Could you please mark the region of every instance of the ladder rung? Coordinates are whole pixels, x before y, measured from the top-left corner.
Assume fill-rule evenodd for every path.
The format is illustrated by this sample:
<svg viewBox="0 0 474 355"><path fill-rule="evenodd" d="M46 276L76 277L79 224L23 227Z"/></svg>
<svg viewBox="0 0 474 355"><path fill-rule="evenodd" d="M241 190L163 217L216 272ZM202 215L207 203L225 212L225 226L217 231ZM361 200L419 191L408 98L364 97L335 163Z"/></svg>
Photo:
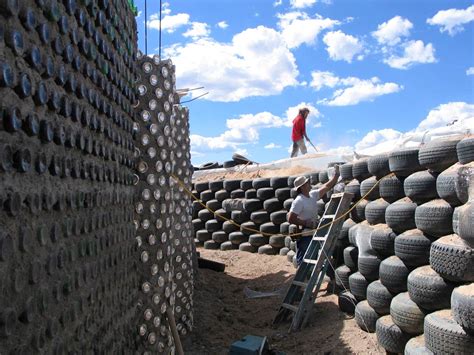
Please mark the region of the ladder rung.
<svg viewBox="0 0 474 355"><path fill-rule="evenodd" d="M284 304L283 302L282 307L290 310L296 313L298 311L298 307L296 306L285 303Z"/></svg>
<svg viewBox="0 0 474 355"><path fill-rule="evenodd" d="M325 237L314 237L313 240L318 241L326 241L327 238Z"/></svg>
<svg viewBox="0 0 474 355"><path fill-rule="evenodd" d="M304 262L309 264L313 264L315 265L317 264L317 260L311 259L303 259Z"/></svg>
<svg viewBox="0 0 474 355"><path fill-rule="evenodd" d="M326 214L328 215L324 215L323 214L322 219L326 219L335 218L335 214Z"/></svg>
<svg viewBox="0 0 474 355"><path fill-rule="evenodd" d="M308 285L308 283L300 281L295 281L295 280L291 283L293 283L293 285L304 287L307 287Z"/></svg>

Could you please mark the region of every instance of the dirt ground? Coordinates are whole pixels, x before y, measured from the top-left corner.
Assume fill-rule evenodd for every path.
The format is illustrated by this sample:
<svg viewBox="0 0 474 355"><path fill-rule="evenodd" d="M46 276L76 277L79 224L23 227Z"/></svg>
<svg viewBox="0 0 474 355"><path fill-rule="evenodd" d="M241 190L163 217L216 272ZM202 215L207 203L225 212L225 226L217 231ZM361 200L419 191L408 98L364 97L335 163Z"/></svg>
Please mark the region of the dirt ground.
<svg viewBox="0 0 474 355"><path fill-rule="evenodd" d="M288 334L289 323L282 324L276 329L272 328L272 322L281 303L282 296L250 299L244 293L245 286L256 291L272 291L284 286L288 286L296 269L287 261L285 256L269 256L236 251L214 251L200 248L199 251L204 258L221 262L226 264L226 271L222 273L200 268L195 286L194 307L194 331L185 345L185 354L228 354L231 343L247 335L267 336L271 348L286 354L383 354L382 348L378 347L375 334L369 334L360 330L354 319L339 311L337 303L337 296L326 292L323 285L308 326L298 333Z"/></svg>

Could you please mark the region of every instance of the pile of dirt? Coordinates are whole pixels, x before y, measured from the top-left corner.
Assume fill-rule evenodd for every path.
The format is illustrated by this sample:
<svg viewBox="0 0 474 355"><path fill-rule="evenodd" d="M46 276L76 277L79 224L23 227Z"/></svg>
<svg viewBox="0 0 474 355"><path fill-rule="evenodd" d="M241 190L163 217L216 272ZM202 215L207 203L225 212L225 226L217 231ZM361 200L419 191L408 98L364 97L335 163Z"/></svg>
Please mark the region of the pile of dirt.
<svg viewBox="0 0 474 355"><path fill-rule="evenodd" d="M337 296L325 291L325 284L317 300L308 326L299 332L288 335L289 322L272 329L272 322L281 303L281 297L273 297L248 299L243 292L245 287L259 291L272 291L284 286L288 286L295 272L294 267L282 256L269 256L236 251L215 251L199 249L202 257L225 263L226 269L224 274L200 268L196 280L194 302L194 329L185 348L186 354L228 354L231 343L247 335L267 336L271 348L289 354L349 353L380 354L385 353L377 344L376 335L365 333L357 325L355 320L339 311L337 303Z"/></svg>
<svg viewBox="0 0 474 355"><path fill-rule="evenodd" d="M269 177L290 176L299 175L309 173L313 171L312 169L307 167L301 166L296 166L288 168L274 169L260 169L253 171L249 171L242 165L242 169L238 169L234 171L216 172L210 172L199 176L194 179L193 178L193 182L200 182L215 181L227 179L252 179L264 177Z"/></svg>

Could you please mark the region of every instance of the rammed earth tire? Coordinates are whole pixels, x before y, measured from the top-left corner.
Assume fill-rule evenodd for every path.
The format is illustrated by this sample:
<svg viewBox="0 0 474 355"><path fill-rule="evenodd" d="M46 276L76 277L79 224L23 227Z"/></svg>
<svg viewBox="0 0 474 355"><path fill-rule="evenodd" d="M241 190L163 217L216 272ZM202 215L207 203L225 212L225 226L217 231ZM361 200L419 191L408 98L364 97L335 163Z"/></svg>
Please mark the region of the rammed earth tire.
<svg viewBox="0 0 474 355"><path fill-rule="evenodd" d="M288 186L288 177L272 177L270 180L270 186L274 189L276 189L286 187Z"/></svg>
<svg viewBox="0 0 474 355"><path fill-rule="evenodd" d="M466 164L471 162L474 161L474 137L468 137L470 138L465 138L460 141L456 146L457 154L458 159L461 164Z"/></svg>
<svg viewBox="0 0 474 355"><path fill-rule="evenodd" d="M207 182L198 182L195 184L195 188L198 193L200 193L209 189L209 183Z"/></svg>
<svg viewBox="0 0 474 355"><path fill-rule="evenodd" d="M205 203L213 199L214 199L214 192L210 190L206 190L202 192L201 191L199 199L204 203Z"/></svg>
<svg viewBox="0 0 474 355"><path fill-rule="evenodd" d="M433 200L417 207L415 213L415 224L418 229L429 235L437 237L453 233L452 222L453 208L449 203L440 199Z"/></svg>
<svg viewBox="0 0 474 355"><path fill-rule="evenodd" d="M212 240L219 244L225 242L229 240L229 236L223 231L216 231L212 233Z"/></svg>
<svg viewBox="0 0 474 355"><path fill-rule="evenodd" d="M340 173L341 179L345 181L349 181L353 179L352 169L353 165L352 163L347 163L340 166Z"/></svg>
<svg viewBox="0 0 474 355"><path fill-rule="evenodd" d="M259 229L261 233L265 235L274 234L278 234L279 232L279 226L278 226L271 222L267 222L260 225Z"/></svg>
<svg viewBox="0 0 474 355"><path fill-rule="evenodd" d="M350 288L349 283L349 277L352 272L346 265L342 265L335 269L335 277L336 285L343 289L347 289L348 290Z"/></svg>
<svg viewBox="0 0 474 355"><path fill-rule="evenodd" d="M392 230L398 233L404 232L408 230L416 228L415 219L415 212L417 207L416 203L412 202L409 198L406 197L399 200L387 207L385 215L386 223Z"/></svg>
<svg viewBox="0 0 474 355"><path fill-rule="evenodd" d="M220 222L224 222L230 219L231 217L231 213L223 209L219 209L215 211L214 216L215 219Z"/></svg>
<svg viewBox="0 0 474 355"><path fill-rule="evenodd" d="M354 315L355 313L355 320L359 327L364 331L371 333L375 332L377 319L381 316L366 302L368 301L361 301L356 305Z"/></svg>
<svg viewBox="0 0 474 355"><path fill-rule="evenodd" d="M436 189L437 174L429 171L421 171L412 174L404 180L404 191L405 195L418 204L426 202L434 199L439 198Z"/></svg>
<svg viewBox="0 0 474 355"><path fill-rule="evenodd" d="M236 231L239 231L239 227L237 226L233 223L229 221L225 221L222 226L222 230L227 233L229 234Z"/></svg>
<svg viewBox="0 0 474 355"><path fill-rule="evenodd" d="M218 243L213 240L208 240L204 242L204 249L214 250L218 250L220 247L220 243Z"/></svg>
<svg viewBox="0 0 474 355"><path fill-rule="evenodd" d="M469 202L469 189L470 185L474 179L474 161L467 164L463 165L459 168L458 173L455 180L455 188L456 194L459 200L463 204Z"/></svg>
<svg viewBox="0 0 474 355"><path fill-rule="evenodd" d="M215 199L220 202L224 201L224 200L229 198L230 197L230 193L228 191L224 190L220 190L215 193Z"/></svg>
<svg viewBox="0 0 474 355"><path fill-rule="evenodd" d="M238 224L241 224L247 221L249 221L250 217L250 214L244 211L232 211L231 214L231 219Z"/></svg>
<svg viewBox="0 0 474 355"><path fill-rule="evenodd" d="M348 240L348 233L350 228L355 225L355 223L352 219L348 218L350 219L345 220L341 228L338 238L340 240Z"/></svg>
<svg viewBox="0 0 474 355"><path fill-rule="evenodd" d="M445 170L440 174L438 176L436 180L436 188L438 196L443 199L453 206L459 206L461 203L457 195L455 186L458 172L461 167L460 163L457 163Z"/></svg>
<svg viewBox="0 0 474 355"><path fill-rule="evenodd" d="M324 170L319 172L319 182L323 184L324 184L329 181L328 172L327 170ZM293 187L293 185L290 186Z"/></svg>
<svg viewBox="0 0 474 355"><path fill-rule="evenodd" d="M459 208L459 214L458 229L459 237L464 240L466 244L474 248L474 202L468 202L467 204ZM454 226L454 217L453 219L453 228Z"/></svg>
<svg viewBox="0 0 474 355"><path fill-rule="evenodd" d="M279 211L271 212L270 217L271 222L278 226L287 221L287 211L283 210Z"/></svg>
<svg viewBox="0 0 474 355"><path fill-rule="evenodd" d="M243 234L250 236L252 234L258 233L259 232L259 228L258 227L254 222L250 221L241 223L240 230Z"/></svg>
<svg viewBox="0 0 474 355"><path fill-rule="evenodd" d="M395 255L399 257L407 267L412 268L429 264L430 247L434 239L425 235L422 231L415 229L404 232L395 238L394 249Z"/></svg>
<svg viewBox="0 0 474 355"><path fill-rule="evenodd" d="M261 188L271 187L270 186L270 178L257 178L252 181L252 187L257 190Z"/></svg>
<svg viewBox="0 0 474 355"><path fill-rule="evenodd" d="M413 148L405 148L407 149L398 150L394 151L389 154L389 163L390 171L394 173L399 176L407 176L415 172L423 169L419 163L418 157L419 149Z"/></svg>
<svg viewBox="0 0 474 355"><path fill-rule="evenodd" d="M467 245L463 240L456 235L452 234L441 238L437 240L431 245L430 256L430 261L431 267L443 277L451 281L458 282L470 282L474 281L474 250Z"/></svg>
<svg viewBox="0 0 474 355"><path fill-rule="evenodd" d="M418 157L421 166L427 169L438 172L442 171L458 161L456 147L462 138L459 136L453 136L455 137L437 139L429 142L420 148Z"/></svg>
<svg viewBox="0 0 474 355"><path fill-rule="evenodd" d="M263 245L258 248L258 252L259 254L272 255L276 255L277 253L277 249L274 248L270 245Z"/></svg>
<svg viewBox="0 0 474 355"><path fill-rule="evenodd" d="M424 335L421 335L410 339L407 343L405 347L404 355L435 355L426 347L425 342L425 340Z"/></svg>
<svg viewBox="0 0 474 355"><path fill-rule="evenodd" d="M275 193L273 188L269 187L265 187L257 189L257 198L258 198L263 201L270 199L275 197Z"/></svg>
<svg viewBox="0 0 474 355"><path fill-rule="evenodd" d="M368 167L369 173L373 175L378 179L379 179L385 176L390 173L389 162L388 154L379 154L368 159Z"/></svg>
<svg viewBox="0 0 474 355"><path fill-rule="evenodd" d="M257 191L254 189L252 188L247 190L246 189L244 197L247 199L256 199L257 197Z"/></svg>
<svg viewBox="0 0 474 355"><path fill-rule="evenodd" d="M344 291L339 294L338 299L338 303L339 309L343 312L348 314L353 315L355 311L355 307L357 302L357 299L348 291Z"/></svg>
<svg viewBox="0 0 474 355"><path fill-rule="evenodd" d="M357 272L350 275L349 278L350 292L355 296L357 300L361 301L366 299L367 288L369 283L367 279L359 272Z"/></svg>
<svg viewBox="0 0 474 355"><path fill-rule="evenodd" d="M357 271L358 259L358 251L357 247L353 246L349 246L345 248L343 252L344 264L350 268L353 272Z"/></svg>
<svg viewBox="0 0 474 355"><path fill-rule="evenodd" d="M261 234L251 234L248 238L248 242L253 246L258 247L268 244L269 240L269 238L268 236L264 236Z"/></svg>
<svg viewBox="0 0 474 355"><path fill-rule="evenodd" d="M392 301L390 307L390 314L394 323L403 331L409 334L414 335L419 335L423 333L423 322L427 311L424 311L414 302L410 299L409 295L406 291L405 293L401 293L395 296Z"/></svg>
<svg viewBox="0 0 474 355"><path fill-rule="evenodd" d="M352 200L355 201L359 200L361 195L360 192L360 184L358 180L354 179L349 182L349 183L345 185L344 190L344 192L352 193L354 195Z"/></svg>
<svg viewBox="0 0 474 355"><path fill-rule="evenodd" d="M380 315L386 315L390 313L390 305L392 300L394 296L380 281L381 280L376 280L368 285L367 292L367 301L372 308Z"/></svg>
<svg viewBox="0 0 474 355"><path fill-rule="evenodd" d="M364 256L359 256L358 261L358 269L361 274L369 281L373 281L379 278L379 268L381 261L377 256L371 255Z"/></svg>
<svg viewBox="0 0 474 355"><path fill-rule="evenodd" d="M245 201L244 199L243 207L246 212L251 213L259 210L262 209L263 205L262 201L261 201L258 199L246 199Z"/></svg>
<svg viewBox="0 0 474 355"><path fill-rule="evenodd" d="M283 207L283 203L279 200L276 198L272 198L265 200L263 203L263 208L269 213L270 213L281 210Z"/></svg>
<svg viewBox="0 0 474 355"><path fill-rule="evenodd" d="M466 332L472 336L474 336L474 283L470 283L472 284L462 286L455 288L451 296L451 304L453 317L456 321Z"/></svg>
<svg viewBox="0 0 474 355"><path fill-rule="evenodd" d="M290 250L289 248L285 247L281 248L279 251L279 255L284 256L286 256Z"/></svg>
<svg viewBox="0 0 474 355"><path fill-rule="evenodd" d="M214 219L212 219L205 222L205 228L211 233L216 232L222 229L222 222L220 222Z"/></svg>
<svg viewBox="0 0 474 355"><path fill-rule="evenodd" d="M353 163L352 170L352 174L354 178L360 181L362 181L370 177L371 174L368 170L368 159L362 159L354 162Z"/></svg>
<svg viewBox="0 0 474 355"><path fill-rule="evenodd" d="M289 187L282 187L284 188L279 188L275 190L275 196L282 204L286 199L290 198L291 192L291 188Z"/></svg>
<svg viewBox="0 0 474 355"><path fill-rule="evenodd" d="M411 299L418 305L424 309L431 311L433 311L445 308L450 308L450 299L454 284L444 279L428 265L413 270L409 275L407 281L407 289Z"/></svg>
<svg viewBox="0 0 474 355"><path fill-rule="evenodd" d="M196 239L197 239L201 242L205 242L205 241L213 239L212 238L212 234L207 231L208 230L202 229L204 230L198 230L196 233Z"/></svg>
<svg viewBox="0 0 474 355"><path fill-rule="evenodd" d="M242 251L253 253L256 253L258 249L257 247L253 246L249 243L247 242L245 242L239 245L239 250Z"/></svg>
<svg viewBox="0 0 474 355"><path fill-rule="evenodd" d="M270 245L274 248L279 249L285 246L285 236L281 235L271 235L269 239L269 245Z"/></svg>
<svg viewBox="0 0 474 355"><path fill-rule="evenodd" d="M381 224L385 224L385 212L390 203L381 198L377 199L368 203L365 209L365 217L368 222L372 225Z"/></svg>
<svg viewBox="0 0 474 355"><path fill-rule="evenodd" d="M251 221L258 225L260 225L262 224L270 221L269 215L267 211L262 210L260 211L256 211L251 213L250 218Z"/></svg>
<svg viewBox="0 0 474 355"><path fill-rule="evenodd" d="M242 180L240 184L240 188L245 191L246 191L253 188L253 180Z"/></svg>
<svg viewBox="0 0 474 355"><path fill-rule="evenodd" d="M410 340L411 336L408 334L403 332L393 321L390 315L381 317L377 320L376 325L376 333L378 342L387 352L399 354L404 352L405 347L406 343Z"/></svg>
<svg viewBox="0 0 474 355"><path fill-rule="evenodd" d="M381 262L379 271L379 275L381 283L391 292L396 294L407 290L407 279L410 271L406 265L396 256L391 256Z"/></svg>
<svg viewBox="0 0 474 355"><path fill-rule="evenodd" d="M353 220L357 220L361 222L365 220L365 210L367 206L369 203L369 201L365 199L361 199L363 200L359 200L359 202L356 207L356 208L351 211L351 217Z"/></svg>
<svg viewBox="0 0 474 355"><path fill-rule="evenodd" d="M238 245L234 244L230 241L224 241L220 246L220 250L225 251L238 249Z"/></svg>
<svg viewBox="0 0 474 355"><path fill-rule="evenodd" d="M361 196L365 196L366 199L370 201L377 200L380 196L378 183L377 185L377 180L375 177L371 177L362 181L360 185L360 192Z"/></svg>
<svg viewBox="0 0 474 355"><path fill-rule="evenodd" d="M222 189L224 189L224 181L222 180L218 180L220 181L210 181L209 184L209 189L214 193Z"/></svg>
<svg viewBox="0 0 474 355"><path fill-rule="evenodd" d="M249 238L245 235L242 233L238 231L237 231L229 234L228 238L231 243L236 245L240 245L242 243L247 242Z"/></svg>
<svg viewBox="0 0 474 355"><path fill-rule="evenodd" d="M396 176L390 176L382 179L379 184L379 190L380 196L388 202L392 203L404 197L404 179Z"/></svg>
<svg viewBox="0 0 474 355"><path fill-rule="evenodd" d="M430 314L425 317L424 328L425 343L429 350L436 354L472 354L472 350L474 349L474 337L466 333L462 327L455 321L450 310L442 310Z"/></svg>
<svg viewBox="0 0 474 355"><path fill-rule="evenodd" d="M245 191L240 189L237 189L230 192L230 197L231 199L235 199L244 198L246 193Z"/></svg>
<svg viewBox="0 0 474 355"><path fill-rule="evenodd" d="M370 235L370 247L379 255L385 257L389 256L394 255L394 245L395 239L397 235L393 231L392 229L385 224L380 224L375 226Z"/></svg>
<svg viewBox="0 0 474 355"><path fill-rule="evenodd" d="M235 190L240 189L241 181L243 181L239 179L235 179L233 180L224 180L223 185L224 189L229 192L231 192Z"/></svg>

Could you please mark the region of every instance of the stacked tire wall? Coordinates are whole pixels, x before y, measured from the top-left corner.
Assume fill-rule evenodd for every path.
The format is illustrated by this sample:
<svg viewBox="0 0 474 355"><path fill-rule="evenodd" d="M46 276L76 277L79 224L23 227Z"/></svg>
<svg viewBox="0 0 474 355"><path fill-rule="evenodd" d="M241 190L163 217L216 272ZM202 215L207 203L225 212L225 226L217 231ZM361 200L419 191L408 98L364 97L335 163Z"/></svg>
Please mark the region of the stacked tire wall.
<svg viewBox="0 0 474 355"><path fill-rule="evenodd" d="M139 156L137 190L138 198L135 211L135 221L140 260L139 265L140 290L137 314L139 345L140 352L173 352L174 344L167 314L170 309L176 320L176 325L180 335L186 335L192 328L193 315L192 310L193 278L193 238L191 218L191 200L185 189L191 189L191 173L189 141L189 111L179 105L179 99L175 90L175 69L170 60L163 61L159 58L143 56L138 61L138 89L139 101L137 108L135 130Z"/></svg>
<svg viewBox="0 0 474 355"><path fill-rule="evenodd" d="M132 136L136 42L136 28L134 16L125 0L111 1L82 1L80 5L73 1L5 1L0 1L0 105L1 109L0 132L0 296L0 348L4 354L54 353L106 353L132 352L135 348L135 328L133 320L138 293L138 280L133 221L133 198L134 146Z"/></svg>
<svg viewBox="0 0 474 355"><path fill-rule="evenodd" d="M473 199L474 177L474 139L470 136L436 140L430 142L418 149L404 149L342 166L346 179L357 178L346 184L346 190L358 191L363 196L374 182L393 171L395 175L384 178L370 196L358 205L350 219L345 222L341 237L346 233L350 246L344 250L344 264L336 270L336 281L341 288L346 290L339 295L340 308L347 312L355 312L355 320L362 329L369 332L376 332L379 343L387 352L411 354L430 353L440 354L445 353L468 354L474 349L472 313L474 298L473 206L469 199L469 183ZM354 168L362 165L369 174L360 177Z"/></svg>

